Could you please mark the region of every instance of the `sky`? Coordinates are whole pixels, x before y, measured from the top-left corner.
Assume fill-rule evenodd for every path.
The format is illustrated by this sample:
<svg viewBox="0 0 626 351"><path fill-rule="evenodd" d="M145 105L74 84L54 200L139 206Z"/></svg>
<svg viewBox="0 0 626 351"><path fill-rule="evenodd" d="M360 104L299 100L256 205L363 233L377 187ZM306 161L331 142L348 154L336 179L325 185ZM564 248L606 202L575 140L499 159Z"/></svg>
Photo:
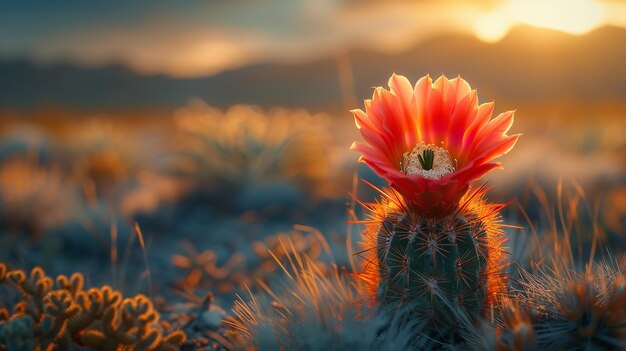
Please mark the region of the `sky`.
<svg viewBox="0 0 626 351"><path fill-rule="evenodd" d="M160 74L176 77L201 77L260 63L297 63L337 56L354 49L366 49L384 53L401 53L429 38L452 33L466 33L487 42L499 42L515 25L522 24L554 29L575 35L584 34L603 25L626 27L626 1L574 0L393 0L386 1L364 0L262 0L152 1L148 7L145 2L131 2L115 0L105 2L60 0L56 1L5 1L0 4L0 59L15 59L26 58L41 64L65 62L91 67L113 64L121 64L142 74Z"/></svg>

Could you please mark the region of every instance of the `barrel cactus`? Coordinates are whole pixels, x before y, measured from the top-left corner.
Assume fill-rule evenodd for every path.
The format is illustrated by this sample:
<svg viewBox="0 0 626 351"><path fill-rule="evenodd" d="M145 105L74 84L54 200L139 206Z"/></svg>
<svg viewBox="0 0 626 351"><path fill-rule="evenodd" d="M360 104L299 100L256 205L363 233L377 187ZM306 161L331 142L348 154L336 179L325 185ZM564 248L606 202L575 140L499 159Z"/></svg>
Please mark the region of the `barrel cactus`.
<svg viewBox="0 0 626 351"><path fill-rule="evenodd" d="M395 198L375 203L365 204L370 214L363 235L363 245L366 258L363 271L360 275L368 284L372 297L384 305L411 306L413 316L424 322L430 329L442 332L451 328L456 328L468 321L475 321L477 317L488 314L491 306L503 289L502 259L505 253L502 247L505 237L498 225L500 221L499 210L503 205L487 204L482 197L482 190L474 190L463 199L458 211L441 218L423 216L413 210L403 201Z"/></svg>
<svg viewBox="0 0 626 351"><path fill-rule="evenodd" d="M484 197L486 190L483 185L470 190L470 183L501 164L492 161L512 149L518 137L506 135L513 122L513 110L492 119L493 103L479 105L476 92L461 77L450 80L443 76L434 82L426 75L413 87L405 77L394 75L389 80L390 90L376 88L372 99L365 101L366 110L352 110L356 123L365 142L353 144L352 148L362 153L361 160L388 182L390 188L379 190L381 199L372 203L362 203L368 212L362 243L365 258L361 278L367 283L372 301L396 308L409 305L410 316L424 321L425 330L436 331L441 335L456 335L455 330L474 323L482 316L487 315L503 289L504 236L499 212L504 205L487 203Z"/></svg>

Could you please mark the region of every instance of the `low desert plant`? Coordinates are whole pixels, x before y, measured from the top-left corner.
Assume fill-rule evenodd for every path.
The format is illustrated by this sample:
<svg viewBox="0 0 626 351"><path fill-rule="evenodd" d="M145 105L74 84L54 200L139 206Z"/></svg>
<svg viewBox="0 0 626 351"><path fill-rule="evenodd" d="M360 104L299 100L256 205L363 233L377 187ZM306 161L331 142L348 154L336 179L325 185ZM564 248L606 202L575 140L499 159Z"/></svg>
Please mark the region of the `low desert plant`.
<svg viewBox="0 0 626 351"><path fill-rule="evenodd" d="M92 349L109 351L140 350L177 350L185 340L185 334L181 331L164 332L159 325L159 315L154 309L150 299L142 295L127 298L123 298L121 293L107 286L84 290L84 277L78 272L69 277L61 275L54 279L46 275L41 268L36 267L28 275L22 270L9 270L5 264L0 263L0 284L12 290L17 290L22 294L15 305L0 307L0 350L42 350L67 349L73 345Z"/></svg>

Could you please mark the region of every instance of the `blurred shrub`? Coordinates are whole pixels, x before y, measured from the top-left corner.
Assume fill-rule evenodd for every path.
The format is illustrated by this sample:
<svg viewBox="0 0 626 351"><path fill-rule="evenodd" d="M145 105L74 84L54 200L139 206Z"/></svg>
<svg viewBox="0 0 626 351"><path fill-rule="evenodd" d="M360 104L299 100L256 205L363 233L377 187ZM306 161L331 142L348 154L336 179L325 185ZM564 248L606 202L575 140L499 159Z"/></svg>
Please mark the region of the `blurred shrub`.
<svg viewBox="0 0 626 351"><path fill-rule="evenodd" d="M4 132L0 134L0 163L13 159L28 159L38 164L46 164L50 162L52 157L52 141L49 135L44 131L34 126L17 124L8 129Z"/></svg>
<svg viewBox="0 0 626 351"><path fill-rule="evenodd" d="M227 316L226 312L214 302L214 298L212 293L208 293L204 298L200 299L194 296L191 301L183 302L172 305L168 305L166 300L162 298L155 298L155 304L157 308L167 320L172 320L172 325L177 325L187 334L187 339L181 348L184 350L224 350L219 347L220 343L217 339L221 339L220 334L226 331L223 321Z"/></svg>
<svg viewBox="0 0 626 351"><path fill-rule="evenodd" d="M137 176L137 182L136 186L124 193L120 202L120 212L130 218L136 213L147 214L152 213L158 209L163 203L174 204L185 193L189 191L189 185L174 178L156 173L144 172L139 172Z"/></svg>
<svg viewBox="0 0 626 351"><path fill-rule="evenodd" d="M0 163L0 227L25 234L36 235L59 225L65 221L76 207L79 195L63 179L58 169L39 166L27 159L14 159Z"/></svg>
<svg viewBox="0 0 626 351"><path fill-rule="evenodd" d="M626 186L620 186L615 188L607 194L607 198L603 205L604 211L602 212L603 222L607 229L615 233L619 233L623 234L626 233Z"/></svg>
<svg viewBox="0 0 626 351"><path fill-rule="evenodd" d="M230 294L245 286L251 289L255 289L261 284L275 280L280 273L280 266L288 264L291 254L305 255L314 262L321 271L327 271L327 265L323 262L322 253L330 251L322 234L312 228L300 227L290 232L280 233L269 236L262 241L252 242L250 256L240 252L233 253L222 265L218 264L218 254L211 249L198 253L190 242L185 245L185 254L172 256L172 262L175 267L184 271L184 278L176 283L177 288L184 291L190 291L194 289L212 290L218 293Z"/></svg>
<svg viewBox="0 0 626 351"><path fill-rule="evenodd" d="M258 198L264 203L269 200L274 204L282 200L292 203L299 198L297 189L312 191L312 186L327 176L327 164L324 154L324 147L328 137L328 116L320 114L310 114L302 110L290 110L278 108L265 112L255 106L236 105L224 112L209 106L199 100L195 100L175 112L174 119L180 134L175 146L179 149L175 154L171 171L197 181L200 186L216 192L222 204L245 209L259 207Z"/></svg>
<svg viewBox="0 0 626 351"><path fill-rule="evenodd" d="M117 199L135 180L139 172L143 170L154 169L154 159L159 153L157 148L150 140L140 133L122 125L99 119L94 119L86 122L74 123L71 129L60 132L59 140L56 152L58 161L68 175L74 178L76 182L82 186L88 201L94 201L101 197L108 199Z"/></svg>

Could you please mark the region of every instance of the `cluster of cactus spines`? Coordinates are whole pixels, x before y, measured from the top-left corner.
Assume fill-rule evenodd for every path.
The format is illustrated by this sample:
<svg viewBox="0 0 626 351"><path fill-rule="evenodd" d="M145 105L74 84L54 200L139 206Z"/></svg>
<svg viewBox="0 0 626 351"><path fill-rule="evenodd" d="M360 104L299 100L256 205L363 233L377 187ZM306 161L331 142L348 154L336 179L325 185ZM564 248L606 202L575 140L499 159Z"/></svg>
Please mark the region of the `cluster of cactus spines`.
<svg viewBox="0 0 626 351"><path fill-rule="evenodd" d="M613 282L611 293L600 297L595 289L593 280L587 279L579 283L571 283L568 289L559 293L557 308L561 315L545 316L545 321L539 320L538 329L543 323L547 325L545 337L550 337L552 343L562 344L567 348L581 347L583 345L592 345L599 348L609 349L614 348L626 348L626 279L622 277ZM571 326L566 331L562 329L556 329L558 325ZM554 318L561 322L553 321ZM548 325L554 323L552 327Z"/></svg>
<svg viewBox="0 0 626 351"><path fill-rule="evenodd" d="M177 350L185 340L185 334L181 331L173 331L165 336L158 326L159 315L153 308L151 300L142 295L124 299L120 293L107 286L83 290L84 280L82 274L76 273L69 278L63 275L57 276L56 283L38 267L34 268L28 276L21 270L9 271L5 265L0 262L0 283L8 283L20 291L24 298L15 305L11 313L5 308L0 308L0 350L43 350L66 349L73 345L107 351L122 351L126 350L159 351Z"/></svg>
<svg viewBox="0 0 626 351"><path fill-rule="evenodd" d="M532 318L535 314L528 306L524 307L520 306L520 301L516 301L509 299L502 301L501 307L502 327L499 328L500 334L497 340L497 350L502 350L523 351L537 348L537 342L536 333Z"/></svg>
<svg viewBox="0 0 626 351"><path fill-rule="evenodd" d="M620 269L607 264L601 264L594 269L589 269L583 273L572 271L555 274L542 271L534 273L523 272L521 283L523 288L519 293L526 307L517 312L532 331L531 337L521 338L518 334L519 349L528 349L536 345L543 349L626 349L626 277ZM505 332L514 336L515 325L507 322Z"/></svg>
<svg viewBox="0 0 626 351"><path fill-rule="evenodd" d="M501 205L486 204L482 198L482 190L478 189L467 195L456 212L442 218L425 217L414 211L398 197L386 195L386 201L366 205L371 213L364 234L364 252L367 258L364 272L360 275L368 284L377 301L388 306L412 306L412 316L422 321L426 328L441 334L450 335L476 321L482 315L486 315L502 290L503 282L502 265L504 235L499 226Z"/></svg>

